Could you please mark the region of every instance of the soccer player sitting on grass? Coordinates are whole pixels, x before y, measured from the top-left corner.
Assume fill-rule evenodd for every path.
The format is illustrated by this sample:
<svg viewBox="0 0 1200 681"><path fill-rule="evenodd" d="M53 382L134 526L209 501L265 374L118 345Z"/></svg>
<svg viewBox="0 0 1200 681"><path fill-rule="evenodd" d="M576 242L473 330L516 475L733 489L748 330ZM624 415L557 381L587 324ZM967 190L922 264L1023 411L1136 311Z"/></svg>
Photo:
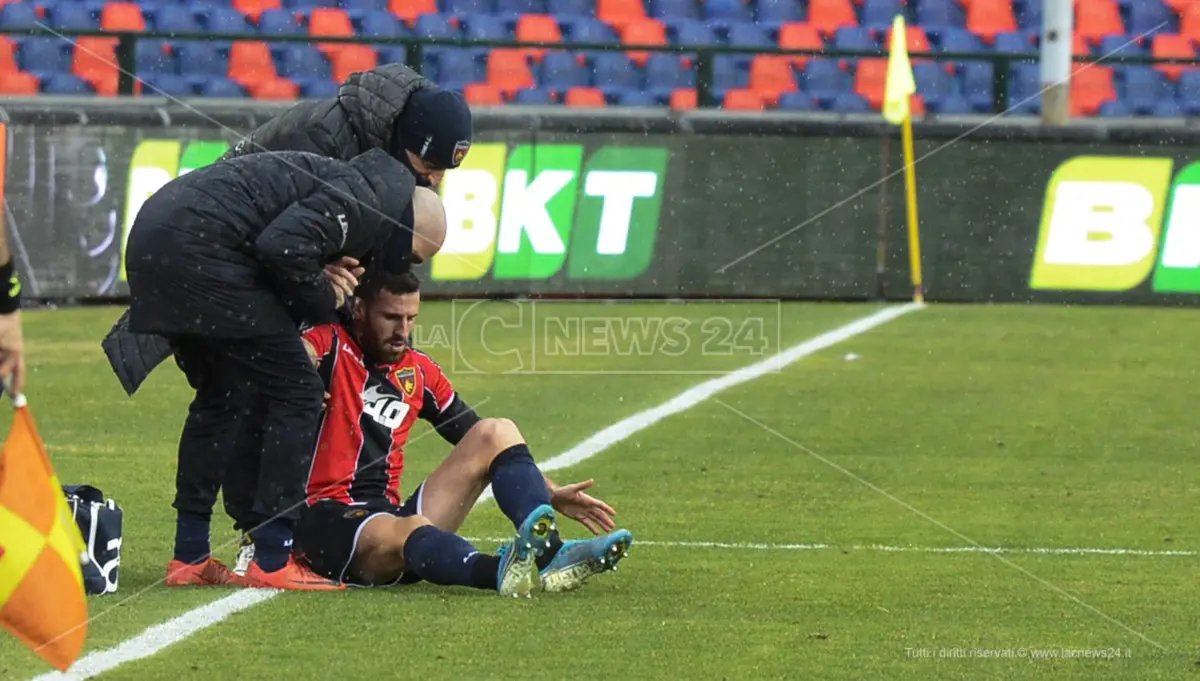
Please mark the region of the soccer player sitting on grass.
<svg viewBox="0 0 1200 681"><path fill-rule="evenodd" d="M529 595L533 590L564 591L578 587L593 575L615 568L633 540L628 530L613 531L613 508L583 492L592 481L559 487L541 474L517 426L507 419L480 419L458 395L433 359L407 345L420 307L419 282L413 274L369 273L355 292L352 322L321 325L306 331L302 337L324 383L328 397L307 487L307 503L295 528L295 554L317 574L352 585L373 586L420 581L497 590L504 595ZM455 445L451 453L402 504L399 494L404 446L417 417L430 421L441 436ZM515 524L517 535L492 556L481 553L455 533L490 482L500 510ZM592 539L561 542L555 524L555 510L586 525L593 533L610 532Z"/></svg>

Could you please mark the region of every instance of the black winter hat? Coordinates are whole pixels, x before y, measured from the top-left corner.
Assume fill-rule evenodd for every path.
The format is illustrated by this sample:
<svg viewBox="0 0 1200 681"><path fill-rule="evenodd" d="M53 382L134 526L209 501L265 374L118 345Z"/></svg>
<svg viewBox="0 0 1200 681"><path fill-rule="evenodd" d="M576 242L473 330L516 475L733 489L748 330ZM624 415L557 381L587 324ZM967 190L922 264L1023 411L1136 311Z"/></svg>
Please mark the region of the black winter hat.
<svg viewBox="0 0 1200 681"><path fill-rule="evenodd" d="M470 148L473 133L472 116L465 98L459 93L434 87L419 89L411 95L401 115L396 120L394 135L401 146L424 160L443 168L455 168L460 165Z"/></svg>

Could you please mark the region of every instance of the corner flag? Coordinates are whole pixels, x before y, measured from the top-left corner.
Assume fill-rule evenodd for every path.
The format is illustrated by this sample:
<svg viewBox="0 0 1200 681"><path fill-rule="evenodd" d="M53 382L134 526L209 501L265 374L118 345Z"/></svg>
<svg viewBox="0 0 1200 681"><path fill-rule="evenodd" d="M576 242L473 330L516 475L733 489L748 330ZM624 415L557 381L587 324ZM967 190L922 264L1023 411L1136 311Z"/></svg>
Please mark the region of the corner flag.
<svg viewBox="0 0 1200 681"><path fill-rule="evenodd" d="M894 19L889 48L889 55L883 107L883 115L890 123L902 126L903 147L905 163L905 178L910 260L910 271L913 287L913 298L915 302L923 302L923 287L922 280L914 153L913 146L911 99L916 92L916 86L907 49L907 32L903 16L897 15Z"/></svg>
<svg viewBox="0 0 1200 681"><path fill-rule="evenodd" d="M87 631L87 606L81 567L81 556L86 555L86 548L23 396L15 395L16 412L9 435L0 454L0 624L49 663L64 672L80 657Z"/></svg>

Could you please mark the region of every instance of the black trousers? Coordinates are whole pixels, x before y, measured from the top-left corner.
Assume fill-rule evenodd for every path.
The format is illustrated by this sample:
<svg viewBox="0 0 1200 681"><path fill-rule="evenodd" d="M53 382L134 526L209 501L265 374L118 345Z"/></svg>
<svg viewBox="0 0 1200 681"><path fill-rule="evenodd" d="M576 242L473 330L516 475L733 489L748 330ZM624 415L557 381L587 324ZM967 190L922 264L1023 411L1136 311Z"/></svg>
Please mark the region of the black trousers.
<svg viewBox="0 0 1200 681"><path fill-rule="evenodd" d="M180 440L174 509L210 517L222 484L228 483L238 500L239 522L261 522L276 516L296 520L304 500L304 488L311 464L323 401L323 386L297 332L232 340L186 336L171 338L179 365L196 391ZM239 474L238 458L243 466L257 468L250 480ZM237 460L231 455L241 450Z"/></svg>

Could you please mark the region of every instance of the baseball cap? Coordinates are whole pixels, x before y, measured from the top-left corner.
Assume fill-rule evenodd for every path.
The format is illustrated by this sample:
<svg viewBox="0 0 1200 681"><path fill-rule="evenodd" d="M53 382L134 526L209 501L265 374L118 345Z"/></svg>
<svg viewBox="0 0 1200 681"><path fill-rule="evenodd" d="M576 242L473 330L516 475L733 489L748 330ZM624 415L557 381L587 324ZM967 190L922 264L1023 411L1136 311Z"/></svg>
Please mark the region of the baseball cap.
<svg viewBox="0 0 1200 681"><path fill-rule="evenodd" d="M419 89L411 95L401 115L397 118L394 133L401 146L424 160L443 168L452 169L460 165L470 148L473 131L472 116L465 98L459 93L434 87Z"/></svg>

